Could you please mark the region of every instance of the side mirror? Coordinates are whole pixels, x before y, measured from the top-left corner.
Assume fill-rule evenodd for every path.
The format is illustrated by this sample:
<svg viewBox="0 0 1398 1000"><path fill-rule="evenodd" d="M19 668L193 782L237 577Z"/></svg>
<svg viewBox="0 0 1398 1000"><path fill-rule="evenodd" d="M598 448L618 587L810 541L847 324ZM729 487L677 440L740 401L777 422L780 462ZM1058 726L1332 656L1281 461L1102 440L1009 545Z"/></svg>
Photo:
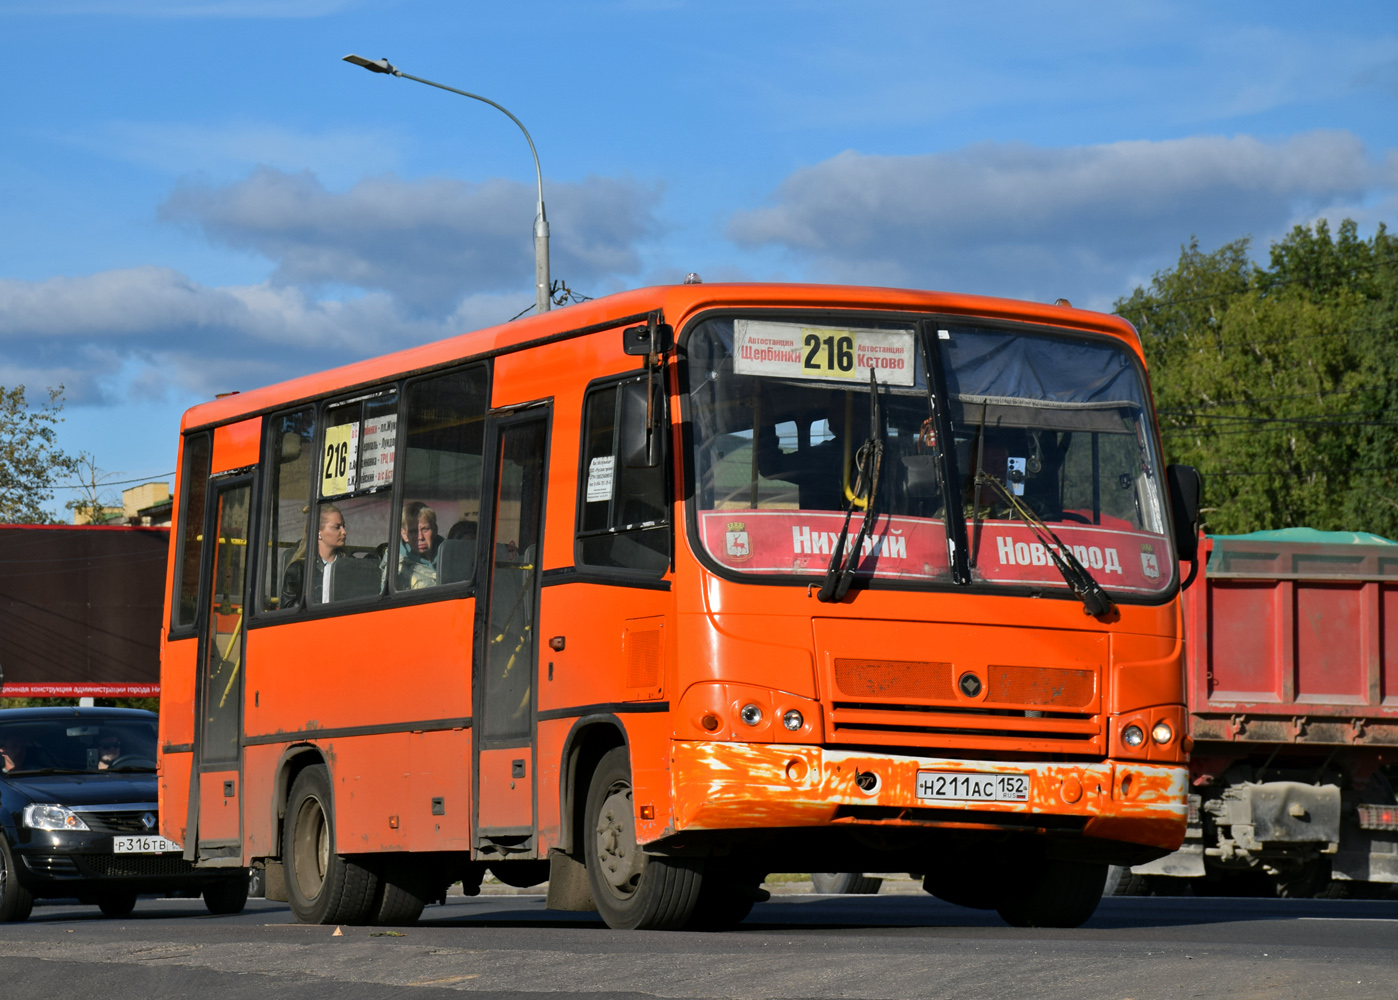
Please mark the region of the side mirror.
<svg viewBox="0 0 1398 1000"><path fill-rule="evenodd" d="M1202 479L1196 468L1185 465L1170 465L1166 470L1174 540L1179 560L1194 562L1198 555L1198 535L1200 510L1202 503Z"/></svg>
<svg viewBox="0 0 1398 1000"><path fill-rule="evenodd" d="M662 353L670 349L671 328L668 324L652 322L646 325L632 327L623 329L623 350L625 354L635 356L644 356L654 353Z"/></svg>
<svg viewBox="0 0 1398 1000"><path fill-rule="evenodd" d="M646 380L627 382L620 387L621 399L619 423L618 446L621 465L626 468L652 468L660 464L662 448L662 409L659 385L650 386Z"/></svg>

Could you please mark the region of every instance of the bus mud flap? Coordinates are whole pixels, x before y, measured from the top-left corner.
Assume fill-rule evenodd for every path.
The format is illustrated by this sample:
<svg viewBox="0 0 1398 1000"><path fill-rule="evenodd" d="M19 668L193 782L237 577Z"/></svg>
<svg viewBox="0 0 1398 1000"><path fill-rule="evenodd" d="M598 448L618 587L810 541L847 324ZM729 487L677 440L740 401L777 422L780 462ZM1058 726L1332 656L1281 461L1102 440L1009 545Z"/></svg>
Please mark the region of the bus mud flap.
<svg viewBox="0 0 1398 1000"><path fill-rule="evenodd" d="M594 912L597 908L591 892L586 865L558 849L551 849L549 856L549 877L545 909L578 912Z"/></svg>

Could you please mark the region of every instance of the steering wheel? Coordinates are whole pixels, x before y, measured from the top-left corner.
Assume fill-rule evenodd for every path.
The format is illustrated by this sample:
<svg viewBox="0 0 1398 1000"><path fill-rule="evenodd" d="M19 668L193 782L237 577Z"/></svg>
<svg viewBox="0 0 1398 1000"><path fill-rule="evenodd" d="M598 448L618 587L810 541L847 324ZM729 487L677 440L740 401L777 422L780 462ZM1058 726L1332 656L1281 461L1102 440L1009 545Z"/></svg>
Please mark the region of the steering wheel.
<svg viewBox="0 0 1398 1000"><path fill-rule="evenodd" d="M119 756L110 762L107 766L108 769L112 769L122 766L139 765L153 768L157 767L156 761L133 753Z"/></svg>
<svg viewBox="0 0 1398 1000"><path fill-rule="evenodd" d="M1061 512L1061 519L1065 521L1069 521L1086 524L1092 524L1091 519L1074 511L1065 511Z"/></svg>

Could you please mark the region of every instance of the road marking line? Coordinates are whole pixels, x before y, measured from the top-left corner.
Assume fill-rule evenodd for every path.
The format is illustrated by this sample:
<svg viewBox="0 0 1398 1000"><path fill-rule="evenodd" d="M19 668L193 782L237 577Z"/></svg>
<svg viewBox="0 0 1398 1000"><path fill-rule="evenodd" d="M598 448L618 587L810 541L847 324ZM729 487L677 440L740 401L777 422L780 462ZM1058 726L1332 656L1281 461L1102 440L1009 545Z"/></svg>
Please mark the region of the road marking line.
<svg viewBox="0 0 1398 1000"><path fill-rule="evenodd" d="M406 984L410 986L418 986L435 985L453 983L478 978L480 974L470 974L442 978L414 981Z"/></svg>

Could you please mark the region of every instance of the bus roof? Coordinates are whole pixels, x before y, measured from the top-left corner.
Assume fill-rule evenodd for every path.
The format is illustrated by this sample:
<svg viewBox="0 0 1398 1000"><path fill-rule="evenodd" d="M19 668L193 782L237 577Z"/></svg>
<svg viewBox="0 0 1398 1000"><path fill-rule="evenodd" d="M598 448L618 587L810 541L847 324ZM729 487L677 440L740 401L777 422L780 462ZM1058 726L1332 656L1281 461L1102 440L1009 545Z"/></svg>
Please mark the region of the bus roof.
<svg viewBox="0 0 1398 1000"><path fill-rule="evenodd" d="M643 321L648 313L661 309L666 321L677 326L696 311L718 307L827 308L930 312L1033 322L1114 335L1139 352L1139 338L1130 323L1114 315L1056 305L985 296L866 286L754 283L720 283L646 287L611 295L346 365L245 392L237 392L190 408L182 418L182 432L274 409L294 400L308 399L477 356L503 353L541 339Z"/></svg>

